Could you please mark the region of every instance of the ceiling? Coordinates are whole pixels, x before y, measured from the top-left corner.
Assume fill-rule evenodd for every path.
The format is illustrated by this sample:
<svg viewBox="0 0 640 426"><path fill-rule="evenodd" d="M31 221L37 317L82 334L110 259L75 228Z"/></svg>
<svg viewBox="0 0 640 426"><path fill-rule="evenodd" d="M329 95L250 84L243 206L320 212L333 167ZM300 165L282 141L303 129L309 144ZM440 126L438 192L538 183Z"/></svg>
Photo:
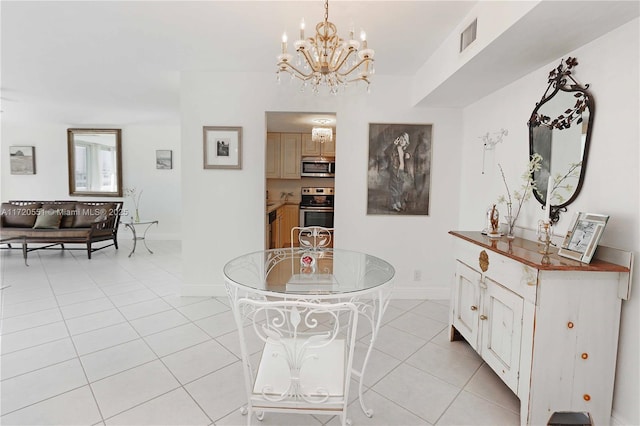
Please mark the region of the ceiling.
<svg viewBox="0 0 640 426"><path fill-rule="evenodd" d="M1 1L1 5L1 76L2 120L39 120L79 125L118 123L123 124L165 122L179 123L179 72L185 70L274 72L282 33L286 30L292 40L296 34L303 16L309 29L324 18L323 1L101 1ZM329 20L337 24L340 36L346 37L350 22L367 31L369 46L376 51L376 74L413 75L472 8L476 1L358 1L332 0L329 5Z"/></svg>
<svg viewBox="0 0 640 426"><path fill-rule="evenodd" d="M301 17L310 29L323 19L324 8L322 0L282 1L257 0L161 1L146 0L130 1L1 1L0 6L0 118L4 124L13 121L62 123L75 126L180 123L180 71L236 71L275 73L282 32L287 31L290 41L297 37ZM639 1L575 1L535 0L531 11L429 93L418 93L420 106L465 106L640 15ZM478 2L453 0L375 1L330 0L329 20L335 23L343 38L352 21L356 30L365 29L370 47L375 50L376 75L399 75L411 78L425 63L430 67L429 58ZM309 121L318 115L273 113L266 124L270 131L309 132Z"/></svg>

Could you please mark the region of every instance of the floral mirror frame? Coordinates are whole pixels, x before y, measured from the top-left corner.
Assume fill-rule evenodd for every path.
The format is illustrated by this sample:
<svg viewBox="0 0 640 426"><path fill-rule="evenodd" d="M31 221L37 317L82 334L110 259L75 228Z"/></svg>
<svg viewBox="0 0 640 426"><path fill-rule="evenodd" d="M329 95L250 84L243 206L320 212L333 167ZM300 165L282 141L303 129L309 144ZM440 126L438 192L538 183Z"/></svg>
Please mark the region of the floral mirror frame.
<svg viewBox="0 0 640 426"><path fill-rule="evenodd" d="M581 85L572 77L572 71L578 64L576 58L568 57L565 61L561 61L559 66L549 73L547 88L540 101L536 105L528 122L529 132L529 155L538 154L542 156L542 168L532 173L532 178L536 185L533 194L543 207L546 205L549 188L549 179L552 179L549 217L554 224L558 221L560 212L566 212L567 208L578 196L583 184L595 112L595 103L591 94L588 90L589 85Z"/></svg>
<svg viewBox="0 0 640 426"><path fill-rule="evenodd" d="M88 129L73 128L67 129L68 143L68 167L69 195L80 196L122 197L123 190L122 185L122 162L121 129Z"/></svg>

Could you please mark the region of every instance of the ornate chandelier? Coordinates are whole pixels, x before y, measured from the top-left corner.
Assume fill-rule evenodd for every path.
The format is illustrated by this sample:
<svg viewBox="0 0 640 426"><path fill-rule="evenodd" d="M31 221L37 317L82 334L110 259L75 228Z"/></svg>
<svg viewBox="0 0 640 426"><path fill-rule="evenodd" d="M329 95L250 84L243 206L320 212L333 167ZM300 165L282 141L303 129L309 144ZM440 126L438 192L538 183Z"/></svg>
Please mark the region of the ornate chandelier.
<svg viewBox="0 0 640 426"><path fill-rule="evenodd" d="M312 141L315 142L325 143L326 142L331 142L333 138L332 129L325 127L312 127Z"/></svg>
<svg viewBox="0 0 640 426"><path fill-rule="evenodd" d="M349 40L345 41L337 35L337 28L333 23L328 21L328 0L325 0L325 10L324 21L317 24L315 36L305 39L304 34L305 24L303 19L300 26L300 39L294 43L297 54L296 66L292 64L293 55L287 53L287 36L284 32L282 39L282 53L278 55L277 72L277 78L280 82L280 73L285 72L303 81L301 91L309 84L314 94L318 94L322 86L326 86L331 94L337 94L340 87L346 87L349 83L361 81L365 82L369 92L370 84L370 77L374 72L373 64L374 51L367 47L366 35L365 31L361 31L362 50L360 42L354 40L354 28L349 29Z"/></svg>

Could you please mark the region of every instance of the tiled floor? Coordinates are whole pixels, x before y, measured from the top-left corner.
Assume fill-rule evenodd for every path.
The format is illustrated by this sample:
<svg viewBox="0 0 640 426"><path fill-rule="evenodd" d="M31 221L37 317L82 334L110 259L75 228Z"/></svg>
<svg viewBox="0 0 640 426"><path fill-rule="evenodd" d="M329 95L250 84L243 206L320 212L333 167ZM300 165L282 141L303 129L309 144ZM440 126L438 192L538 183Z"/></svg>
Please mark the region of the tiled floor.
<svg viewBox="0 0 640 426"><path fill-rule="evenodd" d="M181 254L179 242L149 241L156 254L148 254L142 247L130 258L126 239L117 252L112 247L96 253L89 262L84 252L37 251L29 254L29 267L24 266L19 250L0 252L2 311L0 371L1 424L110 425L228 425L247 424L239 410L245 397L239 359L238 338L228 304L225 298L180 298ZM355 425L519 425L518 400L465 342L448 342L446 301L393 300L389 306L367 371L365 401L376 410L373 418L364 417L354 391L349 414ZM268 414L260 425L339 425L337 417L325 416ZM356 354L363 357L363 343Z"/></svg>

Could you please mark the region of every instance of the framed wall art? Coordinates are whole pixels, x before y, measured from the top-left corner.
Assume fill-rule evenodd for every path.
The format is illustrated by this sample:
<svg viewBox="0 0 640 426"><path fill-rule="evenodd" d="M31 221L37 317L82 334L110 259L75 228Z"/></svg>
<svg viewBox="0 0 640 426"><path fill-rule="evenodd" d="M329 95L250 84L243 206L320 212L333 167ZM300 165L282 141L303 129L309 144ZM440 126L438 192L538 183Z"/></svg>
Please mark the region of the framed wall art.
<svg viewBox="0 0 640 426"><path fill-rule="evenodd" d="M608 215L596 214L591 213L577 212L571 223L561 246L558 251L559 255L586 263L590 262L594 254L609 217Z"/></svg>
<svg viewBox="0 0 640 426"><path fill-rule="evenodd" d="M12 175L27 175L36 174L35 161L35 147L31 146L10 146L9 150L10 156L10 170Z"/></svg>
<svg viewBox="0 0 640 426"><path fill-rule="evenodd" d="M204 169L241 169L242 163L242 127L225 127L203 126L203 143Z"/></svg>
<svg viewBox="0 0 640 426"><path fill-rule="evenodd" d="M406 215L429 215L430 182L432 149L432 124L393 124L369 123L368 189L367 214Z"/></svg>
<svg viewBox="0 0 640 426"><path fill-rule="evenodd" d="M156 168L165 170L168 169L172 169L172 150L156 150Z"/></svg>

